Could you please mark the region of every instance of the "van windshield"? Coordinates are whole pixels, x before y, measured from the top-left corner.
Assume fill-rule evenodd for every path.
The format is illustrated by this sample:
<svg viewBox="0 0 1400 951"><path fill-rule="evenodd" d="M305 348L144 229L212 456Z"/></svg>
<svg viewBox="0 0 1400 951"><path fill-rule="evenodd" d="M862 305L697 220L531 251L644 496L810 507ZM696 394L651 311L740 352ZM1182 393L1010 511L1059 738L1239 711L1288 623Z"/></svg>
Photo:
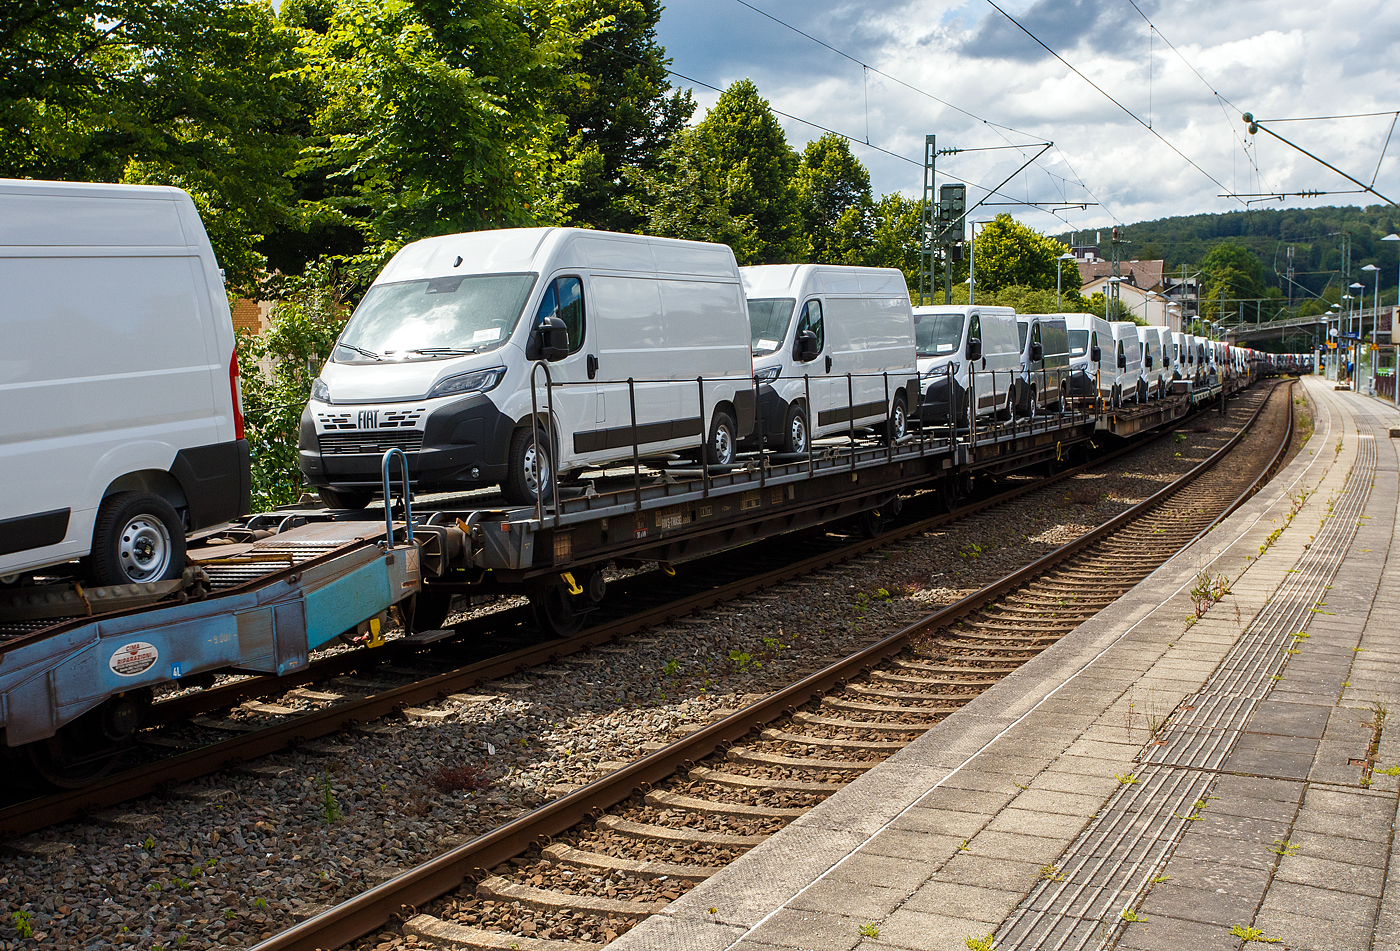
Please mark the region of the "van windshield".
<svg viewBox="0 0 1400 951"><path fill-rule="evenodd" d="M335 362L354 363L442 359L501 347L513 332L533 284L533 274L506 274L443 277L372 286L343 330L332 355Z"/></svg>
<svg viewBox="0 0 1400 951"><path fill-rule="evenodd" d="M1071 356L1077 357L1082 356L1087 352L1089 340L1089 330L1068 330L1069 349Z"/></svg>
<svg viewBox="0 0 1400 951"><path fill-rule="evenodd" d="M753 355L758 356L774 353L786 338L796 299L788 298L774 298L772 299L749 299L748 310L751 327L751 350Z"/></svg>
<svg viewBox="0 0 1400 951"><path fill-rule="evenodd" d="M915 314L916 344L918 357L930 357L954 353L961 343L966 316L960 313Z"/></svg>

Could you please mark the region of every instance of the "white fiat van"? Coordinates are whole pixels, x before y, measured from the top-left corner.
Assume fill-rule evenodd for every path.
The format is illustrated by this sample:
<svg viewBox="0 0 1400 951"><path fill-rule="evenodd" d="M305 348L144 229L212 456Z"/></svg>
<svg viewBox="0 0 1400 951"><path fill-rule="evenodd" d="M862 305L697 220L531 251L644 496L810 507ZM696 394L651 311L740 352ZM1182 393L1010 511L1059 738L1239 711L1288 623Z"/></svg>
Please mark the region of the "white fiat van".
<svg viewBox="0 0 1400 951"><path fill-rule="evenodd" d="M0 467L0 584L36 570L83 558L89 584L147 583L177 577L184 568L186 531L224 522L250 510L249 446L244 439L233 328L220 270L192 199L176 188L0 180Z"/></svg>
<svg viewBox="0 0 1400 951"><path fill-rule="evenodd" d="M906 280L900 270L806 264L740 267L747 300L755 381L760 385L758 399L764 442L788 452L806 452L809 439L871 427L898 440L907 433L910 406L917 404L919 393L912 321Z"/></svg>
<svg viewBox="0 0 1400 951"><path fill-rule="evenodd" d="M926 306L913 309L919 370L924 393L920 409L921 421L931 424L945 424L951 421L965 422L970 391L976 393L977 417L996 415L1008 419L1010 414L1013 384L1020 371L1020 351L1015 312L1011 307L969 306Z"/></svg>
<svg viewBox="0 0 1400 951"><path fill-rule="evenodd" d="M756 414L748 319L740 277L732 251L724 245L577 229L537 228L474 232L424 239L402 248L379 274L347 323L317 381L300 422L299 444L301 471L331 507L363 508L381 483L381 455L393 446L406 452L412 485L427 491L461 490L500 484L509 503L527 504L552 495L551 471L566 473L629 459L635 447L643 455L707 450L711 463L732 464L738 441L752 430Z"/></svg>
<svg viewBox="0 0 1400 951"><path fill-rule="evenodd" d="M1069 396L1097 398L1111 401L1117 375L1114 366L1116 350L1109 321L1091 314L1064 314L1069 340L1070 357Z"/></svg>
<svg viewBox="0 0 1400 951"><path fill-rule="evenodd" d="M1016 383L1017 393L1012 397L1018 414L1032 417L1048 411L1061 412L1064 408L1063 396L1068 395L1070 353L1067 323L1062 315L1022 314L1017 316L1020 351L1020 375Z"/></svg>
<svg viewBox="0 0 1400 951"><path fill-rule="evenodd" d="M1142 385L1139 390L1142 399L1160 399L1165 393L1167 382L1170 378L1170 356L1168 350L1163 347L1162 338L1163 328L1155 326L1136 326L1142 354Z"/></svg>
<svg viewBox="0 0 1400 951"><path fill-rule="evenodd" d="M1116 379L1113 384L1113 406L1120 406L1130 401L1139 402L1144 396L1145 385L1143 380L1142 347L1136 323L1124 321L1110 322L1115 344Z"/></svg>

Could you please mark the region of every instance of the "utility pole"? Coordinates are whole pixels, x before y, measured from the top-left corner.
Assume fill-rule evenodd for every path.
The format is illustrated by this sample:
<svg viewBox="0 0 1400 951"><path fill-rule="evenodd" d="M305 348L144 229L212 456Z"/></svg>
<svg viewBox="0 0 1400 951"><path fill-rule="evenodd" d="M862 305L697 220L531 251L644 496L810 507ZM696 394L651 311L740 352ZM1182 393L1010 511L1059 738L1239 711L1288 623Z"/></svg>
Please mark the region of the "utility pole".
<svg viewBox="0 0 1400 951"><path fill-rule="evenodd" d="M932 304L932 290L933 260L935 252L935 230L939 217L934 192L934 175L936 151L935 135L929 134L926 138L925 161L923 184L923 201L921 211L921 235L919 296L918 305L922 305L926 294Z"/></svg>
<svg viewBox="0 0 1400 951"><path fill-rule="evenodd" d="M942 268L946 304L951 303L951 266L962 258L964 221L966 210L966 184L945 184L938 189L936 200L934 184L936 157L938 153L935 135L929 133L926 137L921 220L920 275L918 292L920 305L926 295L932 305L936 265Z"/></svg>
<svg viewBox="0 0 1400 951"><path fill-rule="evenodd" d="M1287 250L1288 311L1291 318L1293 309L1293 288L1295 272L1294 267L1294 246L1290 245Z"/></svg>
<svg viewBox="0 0 1400 951"><path fill-rule="evenodd" d="M1121 277L1120 246L1129 242L1122 238L1122 232L1120 226L1114 226L1111 231L1112 267L1112 278L1109 283L1110 289L1110 294L1106 308L1106 317L1110 320L1120 319L1121 304L1119 288Z"/></svg>

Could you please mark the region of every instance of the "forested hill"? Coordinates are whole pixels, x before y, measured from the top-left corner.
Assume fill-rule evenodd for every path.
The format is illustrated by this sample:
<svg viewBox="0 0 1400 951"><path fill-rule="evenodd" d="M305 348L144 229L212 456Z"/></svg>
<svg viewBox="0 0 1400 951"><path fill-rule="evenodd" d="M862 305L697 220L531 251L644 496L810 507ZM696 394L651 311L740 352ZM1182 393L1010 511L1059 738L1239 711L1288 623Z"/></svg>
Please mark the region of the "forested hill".
<svg viewBox="0 0 1400 951"><path fill-rule="evenodd" d="M1215 246L1229 242L1252 251L1260 260L1266 283L1284 289L1283 275L1287 270L1287 247L1294 246L1295 281L1317 294L1324 294L1330 284L1332 301L1339 290L1343 236L1338 232L1350 232L1352 281L1358 280L1360 266L1373 263L1380 267L1381 289L1395 288L1400 242L1382 243L1383 236L1400 231L1400 211L1388 205L1258 210L1170 217L1127 225L1123 236L1133 243L1125 250L1125 258L1166 260L1168 269L1178 271L1183 264L1196 269ZM1103 252L1108 255L1108 233L1103 231ZM1086 244L1084 232L1079 232L1078 241ZM1068 243L1071 236L1065 233L1059 239Z"/></svg>

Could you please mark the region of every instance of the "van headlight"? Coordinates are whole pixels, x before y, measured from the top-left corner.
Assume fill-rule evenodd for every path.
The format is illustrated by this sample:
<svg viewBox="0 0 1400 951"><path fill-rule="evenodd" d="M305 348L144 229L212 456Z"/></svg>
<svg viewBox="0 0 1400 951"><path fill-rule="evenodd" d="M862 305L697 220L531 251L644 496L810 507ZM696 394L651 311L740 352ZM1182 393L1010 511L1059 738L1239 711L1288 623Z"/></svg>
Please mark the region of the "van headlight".
<svg viewBox="0 0 1400 951"><path fill-rule="evenodd" d="M469 393L486 392L497 386L506 373L506 367L497 367L448 377L436 384L429 393L427 398L432 398Z"/></svg>
<svg viewBox="0 0 1400 951"><path fill-rule="evenodd" d="M756 383L761 384L771 383L780 377L781 370L781 366L774 366L759 370L754 373L754 379Z"/></svg>
<svg viewBox="0 0 1400 951"><path fill-rule="evenodd" d="M328 386L323 379L317 378L312 382L310 394L311 398L318 401L326 403L330 403L330 392Z"/></svg>

